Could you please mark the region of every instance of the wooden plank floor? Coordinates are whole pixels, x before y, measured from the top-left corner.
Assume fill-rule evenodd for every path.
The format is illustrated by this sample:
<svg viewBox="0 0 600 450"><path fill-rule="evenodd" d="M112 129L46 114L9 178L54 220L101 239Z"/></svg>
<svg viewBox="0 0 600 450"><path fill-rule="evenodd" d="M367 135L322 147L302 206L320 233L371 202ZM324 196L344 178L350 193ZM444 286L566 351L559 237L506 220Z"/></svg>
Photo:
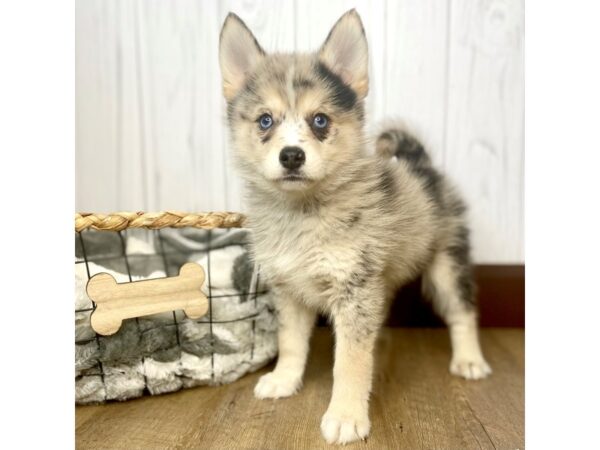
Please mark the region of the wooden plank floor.
<svg viewBox="0 0 600 450"><path fill-rule="evenodd" d="M377 356L377 368L371 405L372 432L367 441L353 444L352 449L467 449L478 448L515 449L524 447L524 329L482 329L482 343L486 356L494 371L493 377L480 381L467 381L450 376L447 369L450 355L449 340L445 329L386 328L381 334ZM271 369L271 365L232 384L218 387L202 387L156 397L146 397L126 402L76 408L76 443L78 449L149 449L170 448L237 449L312 449L331 448L320 437L319 423L328 403L332 379L332 340L329 329L316 329L303 390L297 395L288 399L261 401L254 399L252 390L259 376Z"/></svg>

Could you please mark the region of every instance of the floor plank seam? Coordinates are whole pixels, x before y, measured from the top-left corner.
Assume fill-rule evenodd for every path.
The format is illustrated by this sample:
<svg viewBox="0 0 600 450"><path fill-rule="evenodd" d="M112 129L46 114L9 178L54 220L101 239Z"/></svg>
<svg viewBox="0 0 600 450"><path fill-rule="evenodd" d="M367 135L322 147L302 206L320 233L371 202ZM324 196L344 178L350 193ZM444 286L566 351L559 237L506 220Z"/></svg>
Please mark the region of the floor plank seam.
<svg viewBox="0 0 600 450"><path fill-rule="evenodd" d="M494 443L491 437L487 431L485 427L475 412L470 404L469 400L465 396L465 401L474 418L475 418L483 430L485 434L489 440L494 449L494 450L498 450Z"/></svg>

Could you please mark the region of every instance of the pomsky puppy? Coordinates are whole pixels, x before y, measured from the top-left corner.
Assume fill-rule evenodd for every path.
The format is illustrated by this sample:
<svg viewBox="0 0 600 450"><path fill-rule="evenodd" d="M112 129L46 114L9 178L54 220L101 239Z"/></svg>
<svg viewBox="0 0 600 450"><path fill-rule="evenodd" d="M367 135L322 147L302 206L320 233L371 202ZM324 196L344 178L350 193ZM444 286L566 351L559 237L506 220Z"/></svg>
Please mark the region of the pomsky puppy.
<svg viewBox="0 0 600 450"><path fill-rule="evenodd" d="M492 372L482 354L478 340L476 308L464 204L450 184L433 167L421 144L401 127L388 127L377 137L374 152L369 152L364 132L364 100L368 90L368 48L362 23L355 9L341 16L316 54L267 54L241 19L230 12L220 34L220 67L235 163L248 188L249 227L253 230L253 254L265 279L275 293L279 322L279 355L275 369L261 378L253 391L258 399L293 396L301 387L309 346L309 340L317 312L325 313L332 321L336 339L333 389L329 406L321 421L321 432L328 442L341 444L366 438L370 429L368 406L372 383L376 337L387 312L387 306L398 288L422 274L423 290L449 327L452 349L450 372L471 380L485 377Z"/></svg>

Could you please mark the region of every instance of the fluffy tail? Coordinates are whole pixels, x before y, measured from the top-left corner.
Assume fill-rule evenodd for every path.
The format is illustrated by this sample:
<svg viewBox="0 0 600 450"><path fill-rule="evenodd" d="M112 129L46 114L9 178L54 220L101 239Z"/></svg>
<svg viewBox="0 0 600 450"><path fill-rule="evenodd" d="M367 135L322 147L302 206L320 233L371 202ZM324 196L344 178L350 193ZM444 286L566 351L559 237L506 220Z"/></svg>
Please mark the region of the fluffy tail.
<svg viewBox="0 0 600 450"><path fill-rule="evenodd" d="M422 144L412 135L399 126L392 126L384 129L378 136L376 142L376 153L383 158L387 159L395 157L398 159L404 159L412 165L422 167L427 167L431 166L431 161L428 155L425 151Z"/></svg>

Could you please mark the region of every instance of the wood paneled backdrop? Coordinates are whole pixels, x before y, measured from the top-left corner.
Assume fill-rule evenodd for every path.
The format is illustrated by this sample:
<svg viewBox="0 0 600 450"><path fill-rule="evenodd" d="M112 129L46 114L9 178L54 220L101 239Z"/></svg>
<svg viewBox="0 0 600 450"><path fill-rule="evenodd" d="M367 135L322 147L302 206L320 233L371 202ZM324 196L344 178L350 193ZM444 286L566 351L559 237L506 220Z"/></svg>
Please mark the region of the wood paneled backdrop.
<svg viewBox="0 0 600 450"><path fill-rule="evenodd" d="M235 11L250 27L266 50L316 50L340 14L355 6L364 21L370 48L370 93L367 100L369 129L386 117L404 118L423 137L436 163L450 174L469 201L474 241L474 256L477 263L523 263L524 65L524 0L384 0L380 1L266 0L77 0L76 9L76 207L78 211L108 212L118 210L244 210L240 194L241 184L231 169L217 56L219 29L228 11Z"/></svg>

